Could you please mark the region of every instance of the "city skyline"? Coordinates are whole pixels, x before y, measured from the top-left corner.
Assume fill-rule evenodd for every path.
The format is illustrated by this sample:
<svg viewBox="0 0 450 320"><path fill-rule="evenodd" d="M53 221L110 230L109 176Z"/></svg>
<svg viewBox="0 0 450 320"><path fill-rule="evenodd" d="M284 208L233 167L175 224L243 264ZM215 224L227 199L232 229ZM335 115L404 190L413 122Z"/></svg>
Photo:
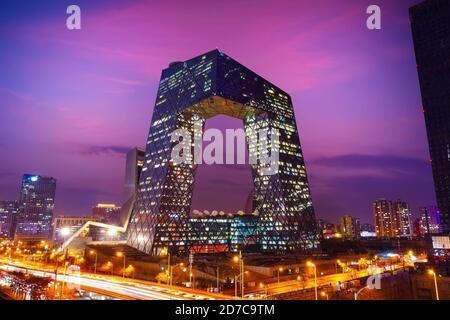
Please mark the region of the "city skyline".
<svg viewBox="0 0 450 320"><path fill-rule="evenodd" d="M353 0L335 7L324 1L311 5L306 2L287 2L277 15L270 15L277 3L269 2L256 8L249 2L242 5L242 13L231 13L231 7L204 2L198 13L187 6L177 2L127 5L116 2L93 4L81 1L80 6L87 19L79 33L72 33L66 30L58 11L66 12L64 7L47 2L29 6L30 13L13 4L3 5L1 36L9 49L2 52L0 86L1 147L0 200L18 199L20 178L26 172L54 176L58 181L55 214L83 216L97 203L115 203L121 206L126 152L134 147L144 147L160 70L171 61L184 60L217 47L291 93L309 174L312 197L317 217L335 221L346 213L362 218L362 222L371 222L371 202L380 197L406 200L410 205L413 215L417 217L419 207L435 205L431 171L408 14L408 8L420 1L379 2L383 12L383 28L377 33L365 29L365 6ZM238 191L217 203L224 206L228 202L244 203L250 191L246 183L236 185L234 170L218 169L220 179L210 180L212 168L198 173L207 199L211 188L215 193L232 188ZM215 20L240 19L251 11L244 31L238 33L232 23L226 28L217 24L204 31L201 24L191 24L180 14L178 23L168 24L165 12L174 4L196 16L212 11ZM263 18L279 27L267 29L259 23ZM116 8L123 9L122 22L114 27L119 18L115 13ZM20 17L21 24L13 23L8 16ZM298 18L303 15L309 17L305 22ZM149 12L153 12L152 19L146 19ZM28 79L30 70L36 76ZM35 9L43 15L31 14ZM187 44L180 50L180 41Z"/></svg>
<svg viewBox="0 0 450 320"><path fill-rule="evenodd" d="M170 317L290 317L298 301L338 301L356 306L360 300L450 301L450 0L383 0L370 4L361 0L232 0L228 1L196 0L78 0L70 5L57 0L2 2L0 8L0 300L81 301L153 300L152 308Z"/></svg>

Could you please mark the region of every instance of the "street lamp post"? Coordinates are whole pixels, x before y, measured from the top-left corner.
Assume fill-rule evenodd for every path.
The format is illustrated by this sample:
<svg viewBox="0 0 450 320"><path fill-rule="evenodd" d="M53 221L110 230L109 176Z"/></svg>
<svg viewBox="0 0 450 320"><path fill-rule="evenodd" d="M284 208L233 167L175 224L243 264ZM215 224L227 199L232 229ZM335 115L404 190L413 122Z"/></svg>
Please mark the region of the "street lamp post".
<svg viewBox="0 0 450 320"><path fill-rule="evenodd" d="M354 300L358 300L358 297L361 292L366 289L371 289L367 286L366 286L362 288L357 291L354 295Z"/></svg>
<svg viewBox="0 0 450 320"><path fill-rule="evenodd" d="M123 270L122 277L125 278L126 262L126 255L122 252L118 252L116 253L117 257L123 257Z"/></svg>
<svg viewBox="0 0 450 320"><path fill-rule="evenodd" d="M220 292L219 285L219 266L217 266L217 288L218 292Z"/></svg>
<svg viewBox="0 0 450 320"><path fill-rule="evenodd" d="M282 266L281 268L280 266L277 271L277 282L279 285L280 281L280 272L284 271L283 270Z"/></svg>
<svg viewBox="0 0 450 320"><path fill-rule="evenodd" d="M431 275L433 275L434 281L435 290L436 296L436 300L440 300L439 297L439 293L438 289L437 280L436 274L434 270L428 270L428 273Z"/></svg>
<svg viewBox="0 0 450 320"><path fill-rule="evenodd" d="M242 298L244 298L244 263L242 255L242 252L240 251L241 270L241 288Z"/></svg>
<svg viewBox="0 0 450 320"><path fill-rule="evenodd" d="M239 256L234 256L233 259L234 262L239 263L240 273L239 275L235 277L235 294L237 297L237 278L241 277L241 293L242 299L244 296L244 263L241 250L240 252L239 250Z"/></svg>
<svg viewBox="0 0 450 320"><path fill-rule="evenodd" d="M314 278L315 294L315 300L318 300L318 295L317 278L317 269L315 264L310 261L308 261L307 264L308 267L313 267L314 269Z"/></svg>
<svg viewBox="0 0 450 320"><path fill-rule="evenodd" d="M177 265L170 266L169 271L168 269L169 273L169 285L172 286L173 284L173 269L178 266L183 267L184 267L184 263L182 262Z"/></svg>
<svg viewBox="0 0 450 320"><path fill-rule="evenodd" d="M92 250L90 252L91 255L95 255L94 273L96 274L97 273L97 269L98 255L96 251Z"/></svg>
<svg viewBox="0 0 450 320"><path fill-rule="evenodd" d="M170 274L171 270L171 256L169 250L167 250L168 260L168 267L167 272L168 270L168 285L171 285L171 272Z"/></svg>
<svg viewBox="0 0 450 320"><path fill-rule="evenodd" d="M261 283L260 282L259 287L264 289L265 296L267 297L268 293L268 289L266 285L263 284L265 283Z"/></svg>
<svg viewBox="0 0 450 320"><path fill-rule="evenodd" d="M110 261L108 261L107 264L108 267L111 267L111 275L115 274L113 273L114 271L114 266L112 262Z"/></svg>
<svg viewBox="0 0 450 320"><path fill-rule="evenodd" d="M322 291L321 294L322 297L326 297L326 300L329 300L329 296L328 293L327 293L324 291Z"/></svg>

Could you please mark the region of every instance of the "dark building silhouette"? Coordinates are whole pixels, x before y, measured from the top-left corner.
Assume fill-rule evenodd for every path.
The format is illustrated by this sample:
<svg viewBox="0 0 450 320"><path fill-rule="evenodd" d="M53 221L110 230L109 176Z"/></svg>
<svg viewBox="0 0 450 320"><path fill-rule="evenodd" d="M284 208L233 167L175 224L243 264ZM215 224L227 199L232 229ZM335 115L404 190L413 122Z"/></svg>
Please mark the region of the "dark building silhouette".
<svg viewBox="0 0 450 320"><path fill-rule="evenodd" d="M56 178L26 174L23 177L19 204L20 208L16 227L15 238L22 239L28 239L32 240L39 239L50 239L52 234L51 229L53 215L56 187Z"/></svg>
<svg viewBox="0 0 450 320"><path fill-rule="evenodd" d="M196 251L205 246L211 246L209 238L198 239L189 220L196 168L192 163L172 164L171 154L174 144L171 140L171 133L179 128L194 134L194 123L199 123L204 130L204 122L209 118L222 114L242 119L246 132L277 129L280 133L279 144L270 152L279 151L278 171L271 175L262 174L265 167L261 160L251 166L254 186L254 209L258 211L259 217L256 230L256 242L259 251L303 251L315 249L318 243L313 206L291 98L287 93L218 50L214 50L184 62L173 62L162 73L147 142L145 163L142 169L138 190L128 232L128 244L150 254L157 255L170 251L181 253ZM255 144L248 143L249 154L254 156L256 148Z"/></svg>
<svg viewBox="0 0 450 320"><path fill-rule="evenodd" d="M419 216L420 224L420 234L422 235L429 234L433 234L440 233L440 221L439 212L437 208L433 206L431 207L423 207L419 208L419 212L420 218Z"/></svg>
<svg viewBox="0 0 450 320"><path fill-rule="evenodd" d="M427 0L409 9L419 78L430 153L437 201L441 217L441 227L444 232L450 232L450 0Z"/></svg>
<svg viewBox="0 0 450 320"><path fill-rule="evenodd" d="M248 198L247 196L244 212L247 214L252 214L254 211L254 192L252 189L249 193Z"/></svg>

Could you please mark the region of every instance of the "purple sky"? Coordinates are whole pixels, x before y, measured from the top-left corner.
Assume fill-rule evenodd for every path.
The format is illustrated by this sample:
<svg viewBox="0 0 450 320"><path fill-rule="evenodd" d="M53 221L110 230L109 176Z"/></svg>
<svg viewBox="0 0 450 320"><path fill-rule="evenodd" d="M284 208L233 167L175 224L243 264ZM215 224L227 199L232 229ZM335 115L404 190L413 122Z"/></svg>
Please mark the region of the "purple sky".
<svg viewBox="0 0 450 320"><path fill-rule="evenodd" d="M0 11L0 199L14 199L18 197L22 173L34 173L54 176L58 180L56 214L86 215L96 202L121 202L124 173L124 152L131 147L145 145L161 70L174 60L185 60L217 47L292 95L317 216L335 221L342 214L351 214L371 222L371 202L378 197L401 198L409 202L415 214L418 207L435 203L430 166L407 8L419 2L414 0L376 1L382 10L382 31L370 31L365 27L366 9L373 1L268 1L264 0L218 1L111 1L28 1L1 2ZM250 174L231 168L202 168L199 172L199 187L193 198L196 209L211 206L212 198L219 209L243 207L249 190ZM65 28L66 7L74 2L81 6L82 13L82 30L70 31Z"/></svg>

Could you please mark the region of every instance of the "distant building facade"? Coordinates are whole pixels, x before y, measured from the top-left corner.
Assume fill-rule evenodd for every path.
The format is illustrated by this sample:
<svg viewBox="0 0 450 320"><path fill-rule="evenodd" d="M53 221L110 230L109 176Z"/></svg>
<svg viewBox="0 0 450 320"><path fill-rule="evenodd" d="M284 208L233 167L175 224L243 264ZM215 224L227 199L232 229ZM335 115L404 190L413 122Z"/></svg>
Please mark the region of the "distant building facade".
<svg viewBox="0 0 450 320"><path fill-rule="evenodd" d="M450 233L450 100L450 0L428 0L420 3L410 9L410 18L422 99L422 105L427 131L435 189L440 216L440 221L443 232Z"/></svg>
<svg viewBox="0 0 450 320"><path fill-rule="evenodd" d="M375 228L373 224L367 223L365 223L361 225L361 232L368 232L372 233L375 232Z"/></svg>
<svg viewBox="0 0 450 320"><path fill-rule="evenodd" d="M142 169L144 164L145 158L145 150L138 148L133 148L127 153L126 158L125 178L124 193L124 202L128 201L131 197L135 195L138 189L139 181Z"/></svg>
<svg viewBox="0 0 450 320"><path fill-rule="evenodd" d="M317 219L317 224L319 232L324 239L328 239L335 238L339 237L340 233L339 234L338 229L335 224L323 219Z"/></svg>
<svg viewBox="0 0 450 320"><path fill-rule="evenodd" d="M361 225L361 229L360 236L363 238L367 238L376 237L375 229L374 225L369 223L366 223Z"/></svg>
<svg viewBox="0 0 450 320"><path fill-rule="evenodd" d="M430 234L435 234L440 232L440 219L439 212L437 208L438 207L423 207L419 209L420 218L420 233L421 235Z"/></svg>
<svg viewBox="0 0 450 320"><path fill-rule="evenodd" d="M374 221L376 236L379 237L390 237L394 236L392 224L392 202L385 199L377 199L373 204L373 213Z"/></svg>
<svg viewBox="0 0 450 320"><path fill-rule="evenodd" d="M53 231L52 240L56 243L61 243L65 241L69 237L73 234L77 232L81 227L89 221L99 221L99 219L95 217L69 217L61 216L54 219L53 224Z"/></svg>
<svg viewBox="0 0 450 320"><path fill-rule="evenodd" d="M399 200L393 201L393 222L394 236L405 237L412 235L411 220L411 215L410 211L409 206L406 202Z"/></svg>
<svg viewBox="0 0 450 320"><path fill-rule="evenodd" d="M17 201L0 201L0 238L10 239L14 239L15 228L15 224L17 217L19 213L19 206Z"/></svg>
<svg viewBox="0 0 450 320"><path fill-rule="evenodd" d="M345 239L358 239L360 236L361 229L360 220L357 218L353 217L349 215L344 215L341 219L340 227L342 235Z"/></svg>
<svg viewBox="0 0 450 320"><path fill-rule="evenodd" d="M121 216L121 207L114 204L97 204L96 206L92 208L92 215L97 219L102 222L108 223L111 224L116 225L120 224Z"/></svg>
<svg viewBox="0 0 450 320"><path fill-rule="evenodd" d="M56 187L56 178L26 174L23 176L19 204L19 212L15 234L15 238L20 239L50 239L52 234L51 229L55 199Z"/></svg>
<svg viewBox="0 0 450 320"><path fill-rule="evenodd" d="M423 235L422 233L421 218L415 218L413 224L413 236L417 237L421 237Z"/></svg>
<svg viewBox="0 0 450 320"><path fill-rule="evenodd" d="M408 204L406 202L399 200L394 201L383 199L378 199L372 205L376 237L406 237L411 236L411 216Z"/></svg>

